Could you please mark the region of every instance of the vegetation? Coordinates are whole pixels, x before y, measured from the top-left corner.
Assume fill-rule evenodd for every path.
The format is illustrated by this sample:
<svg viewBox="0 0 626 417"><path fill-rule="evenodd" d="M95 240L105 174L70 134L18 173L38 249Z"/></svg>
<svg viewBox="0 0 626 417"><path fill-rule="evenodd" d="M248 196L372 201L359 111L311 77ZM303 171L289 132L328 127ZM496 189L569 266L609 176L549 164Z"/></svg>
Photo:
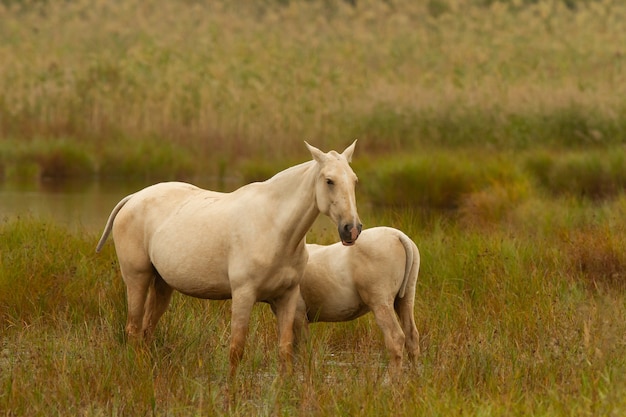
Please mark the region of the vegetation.
<svg viewBox="0 0 626 417"><path fill-rule="evenodd" d="M37 167L26 172L44 176L81 175L183 177L224 173L237 174L238 164L252 159L281 163L301 156L303 139L325 148L340 148L358 137L362 155L395 152L425 154L434 149L470 148L476 152L574 148L614 148L626 143L625 33L622 29L626 7L619 1L514 1L454 0L404 1L359 1L356 7L340 0L320 1L263 2L117 1L98 2L78 1L12 2L0 7L0 91L0 170L6 177L22 171L14 163L23 159ZM52 152L54 159L40 156Z"/></svg>
<svg viewBox="0 0 626 417"><path fill-rule="evenodd" d="M379 331L371 316L347 323L313 325L311 341L302 347L293 378L278 377L275 321L267 305L256 306L240 375L228 380L229 302L203 301L176 295L150 347L127 346L124 339L125 296L112 244L99 255L93 253L97 237L89 230L71 230L50 221L26 217L3 219L0 224L0 415L546 415L622 415L626 410L626 192L626 100L625 5L616 0L397 0L393 1L242 1L0 1L0 180L33 183L49 178L132 179L142 181L218 177L222 188L263 178L306 157L303 140L325 149L342 149L358 137L354 168L359 177L359 209L365 226L390 225L405 231L421 247L422 265L415 309L423 354L396 384L387 379L385 348ZM309 240L330 244L336 232L322 227L311 231Z"/></svg>
<svg viewBox="0 0 626 417"><path fill-rule="evenodd" d="M155 343L143 348L124 343L125 297L112 244L100 255L93 254L97 236L86 232L72 232L50 223L24 217L0 224L0 408L10 415L144 415L294 415L419 415L621 415L626 408L626 305L624 301L626 257L622 249L626 241L626 196L610 202L600 203L530 199L510 212L505 220L483 218L476 224L471 216L425 220L409 210L378 210L364 214L366 224L390 224L407 232L421 248L422 264L415 311L421 338L422 354L415 369L408 368L396 385L385 378L386 353L380 332L370 315L349 323L313 324L311 341L300 349L294 378L280 379L278 371L275 321L268 306L256 306L246 352L238 377L228 381L229 302L201 301L177 294L159 327ZM314 232L310 239L328 243L336 238L332 229Z"/></svg>

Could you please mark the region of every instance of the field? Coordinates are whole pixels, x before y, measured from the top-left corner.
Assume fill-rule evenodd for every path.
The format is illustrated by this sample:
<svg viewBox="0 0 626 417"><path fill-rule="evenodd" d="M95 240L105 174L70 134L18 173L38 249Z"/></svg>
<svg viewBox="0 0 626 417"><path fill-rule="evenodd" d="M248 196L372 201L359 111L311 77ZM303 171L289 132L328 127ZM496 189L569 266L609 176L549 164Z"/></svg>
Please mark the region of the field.
<svg viewBox="0 0 626 417"><path fill-rule="evenodd" d="M358 138L353 167L359 178L359 210L365 227L388 225L404 230L419 246L423 258L415 310L423 356L395 384L387 379L384 343L374 320L368 316L349 323L313 325L311 341L301 348L293 377L281 378L278 371L275 321L267 305L256 306L242 366L236 378L228 379L229 302L202 301L176 295L150 346L133 347L124 343L125 295L111 242L99 256L93 252L98 236L87 230L72 231L52 221L25 216L0 220L0 415L16 415L333 415L521 415L623 415L626 411L626 138L626 33L623 29L626 6L616 0L510 0L359 1L355 8L342 1L197 2L193 1L62 1L0 2L0 180L31 183L87 176L96 181L134 177L149 183L165 179L237 178L241 182L260 180L285 167L308 158L302 140L324 149L341 149ZM310 242L331 243L335 232L321 227L308 235Z"/></svg>
<svg viewBox="0 0 626 417"><path fill-rule="evenodd" d="M534 202L517 209L507 222L484 230L440 218L427 222L408 212L392 211L365 217L366 224L391 224L406 231L421 248L423 264L416 299L416 317L421 336L422 354L415 369L408 368L395 385L385 377L386 356L380 332L370 315L346 324L313 324L311 341L301 349L293 378L281 379L278 372L275 321L267 305L256 307L245 354L238 377L228 380L229 302L201 301L177 295L160 325L155 343L143 349L124 344L125 294L111 243L101 255L94 255L95 234L73 234L57 226L27 218L3 223L0 229L0 321L3 335L0 353L0 407L6 415L391 415L621 415L626 408L626 306L624 292L625 197L603 205L551 203ZM321 230L313 239L330 242L335 234Z"/></svg>

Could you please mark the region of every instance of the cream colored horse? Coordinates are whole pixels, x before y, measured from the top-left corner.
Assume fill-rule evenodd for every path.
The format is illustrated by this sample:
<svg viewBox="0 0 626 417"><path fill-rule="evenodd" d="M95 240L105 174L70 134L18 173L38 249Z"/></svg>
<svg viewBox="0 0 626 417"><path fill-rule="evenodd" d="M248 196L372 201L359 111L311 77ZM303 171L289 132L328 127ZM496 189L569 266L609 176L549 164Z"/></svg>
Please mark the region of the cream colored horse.
<svg viewBox="0 0 626 417"><path fill-rule="evenodd" d="M204 190L190 184L175 182L156 184L122 199L112 211L96 250L100 251L108 235L112 231L122 276L127 288L128 317L126 329L129 338L149 337L169 303L173 290L192 296L207 299L232 299L230 354L231 375L235 370L243 354L252 307L255 302L262 301L275 305L279 334L279 351L282 365L291 370L294 318L298 296L298 286L308 259L304 237L321 211L337 224L340 238L344 245L353 245L362 230L355 199L356 176L349 165L357 141L340 154L334 151L325 153L306 143L313 160L282 171L265 182L248 184L228 194Z"/></svg>
<svg viewBox="0 0 626 417"><path fill-rule="evenodd" d="M419 354L419 335L414 318L414 301L420 262L419 250L413 241L402 232L391 227L376 227L362 231L357 244L351 247L345 247L338 243L327 246L308 244L309 260L300 286L301 296L296 317L295 330L298 335L302 327L308 335L307 319L312 322L336 322L353 320L371 311L384 336L385 345L390 355L390 370L392 375L397 375L401 371L403 351L405 345L412 362Z"/></svg>

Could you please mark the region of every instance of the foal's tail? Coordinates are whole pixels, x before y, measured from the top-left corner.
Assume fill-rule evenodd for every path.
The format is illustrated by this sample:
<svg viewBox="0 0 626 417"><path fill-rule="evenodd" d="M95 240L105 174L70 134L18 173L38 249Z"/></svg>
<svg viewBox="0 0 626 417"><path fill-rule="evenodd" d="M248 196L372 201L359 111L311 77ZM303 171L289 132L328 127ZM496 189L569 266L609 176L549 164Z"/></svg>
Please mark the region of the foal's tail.
<svg viewBox="0 0 626 417"><path fill-rule="evenodd" d="M110 215L107 221L105 228L96 248L96 253L99 253L104 245L105 242L112 229L113 223L116 216L121 209L130 199L134 194L132 194L125 197L115 206Z"/></svg>
<svg viewBox="0 0 626 417"><path fill-rule="evenodd" d="M405 250L406 256L404 277L399 291L397 296L402 299L405 295L407 286L411 281L416 282L419 271L420 263L420 254L416 245L407 235L402 232L398 232L398 237Z"/></svg>

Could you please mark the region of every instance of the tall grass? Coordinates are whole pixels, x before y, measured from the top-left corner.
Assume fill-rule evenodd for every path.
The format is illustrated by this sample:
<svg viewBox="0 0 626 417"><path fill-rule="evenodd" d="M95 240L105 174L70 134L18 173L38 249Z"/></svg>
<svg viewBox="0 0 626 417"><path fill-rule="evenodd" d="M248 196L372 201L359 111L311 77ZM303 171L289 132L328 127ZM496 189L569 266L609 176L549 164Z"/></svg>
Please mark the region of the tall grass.
<svg viewBox="0 0 626 417"><path fill-rule="evenodd" d="M475 415L600 415L621 414L625 408L626 375L624 277L626 260L618 249L624 245L626 199L622 197L601 203L573 199L548 200L531 197L511 211L507 221L490 228L477 228L457 216L424 218L409 209L378 210L363 217L369 225L388 224L406 231L421 248L422 262L415 309L422 350L416 369L408 369L396 384L386 378L387 359L381 334L370 315L349 323L313 324L311 340L300 348L294 378L279 378L275 321L267 305L255 306L245 355L238 377L228 380L229 302L203 301L176 295L158 330L154 344L141 348L124 343L125 297L112 245L96 256L92 249L98 237L84 232L70 232L51 223L27 218L4 221L0 226L0 408L12 415L120 415L137 414L170 415L208 414L221 415L378 415L382 414ZM316 241L334 241L333 231L317 230Z"/></svg>
<svg viewBox="0 0 626 417"><path fill-rule="evenodd" d="M355 8L343 1L311 2L239 2L81 1L49 1L0 6L2 20L0 55L0 141L61 139L80 143L93 159L107 158L122 141L129 150L137 140L155 147L181 148L198 159L195 169L213 170L219 158L230 160L252 155L275 159L294 156L304 138L324 147L336 147L358 137L366 151L398 151L430 145L448 147L467 146L522 149L540 146L579 146L624 143L624 35L622 28L626 7L618 1L468 2L451 0L439 0L441 13L433 13L433 2L383 2L363 0Z"/></svg>
<svg viewBox="0 0 626 417"><path fill-rule="evenodd" d="M279 167L302 160L304 139L324 149L341 149L358 137L358 157L368 156L357 168L365 176L364 191L376 204L399 204L459 208L476 221L475 214L490 204L493 216L507 216L510 200L521 201L536 190L556 195L583 195L594 199L612 197L623 188L624 97L624 32L621 25L626 7L618 1L541 1L537 2L477 1L381 2L365 0L354 7L343 1L264 3L128 1L14 2L1 6L0 90L0 179L37 181L42 178L94 177L191 180L200 176L239 177L244 182L267 178Z"/></svg>

